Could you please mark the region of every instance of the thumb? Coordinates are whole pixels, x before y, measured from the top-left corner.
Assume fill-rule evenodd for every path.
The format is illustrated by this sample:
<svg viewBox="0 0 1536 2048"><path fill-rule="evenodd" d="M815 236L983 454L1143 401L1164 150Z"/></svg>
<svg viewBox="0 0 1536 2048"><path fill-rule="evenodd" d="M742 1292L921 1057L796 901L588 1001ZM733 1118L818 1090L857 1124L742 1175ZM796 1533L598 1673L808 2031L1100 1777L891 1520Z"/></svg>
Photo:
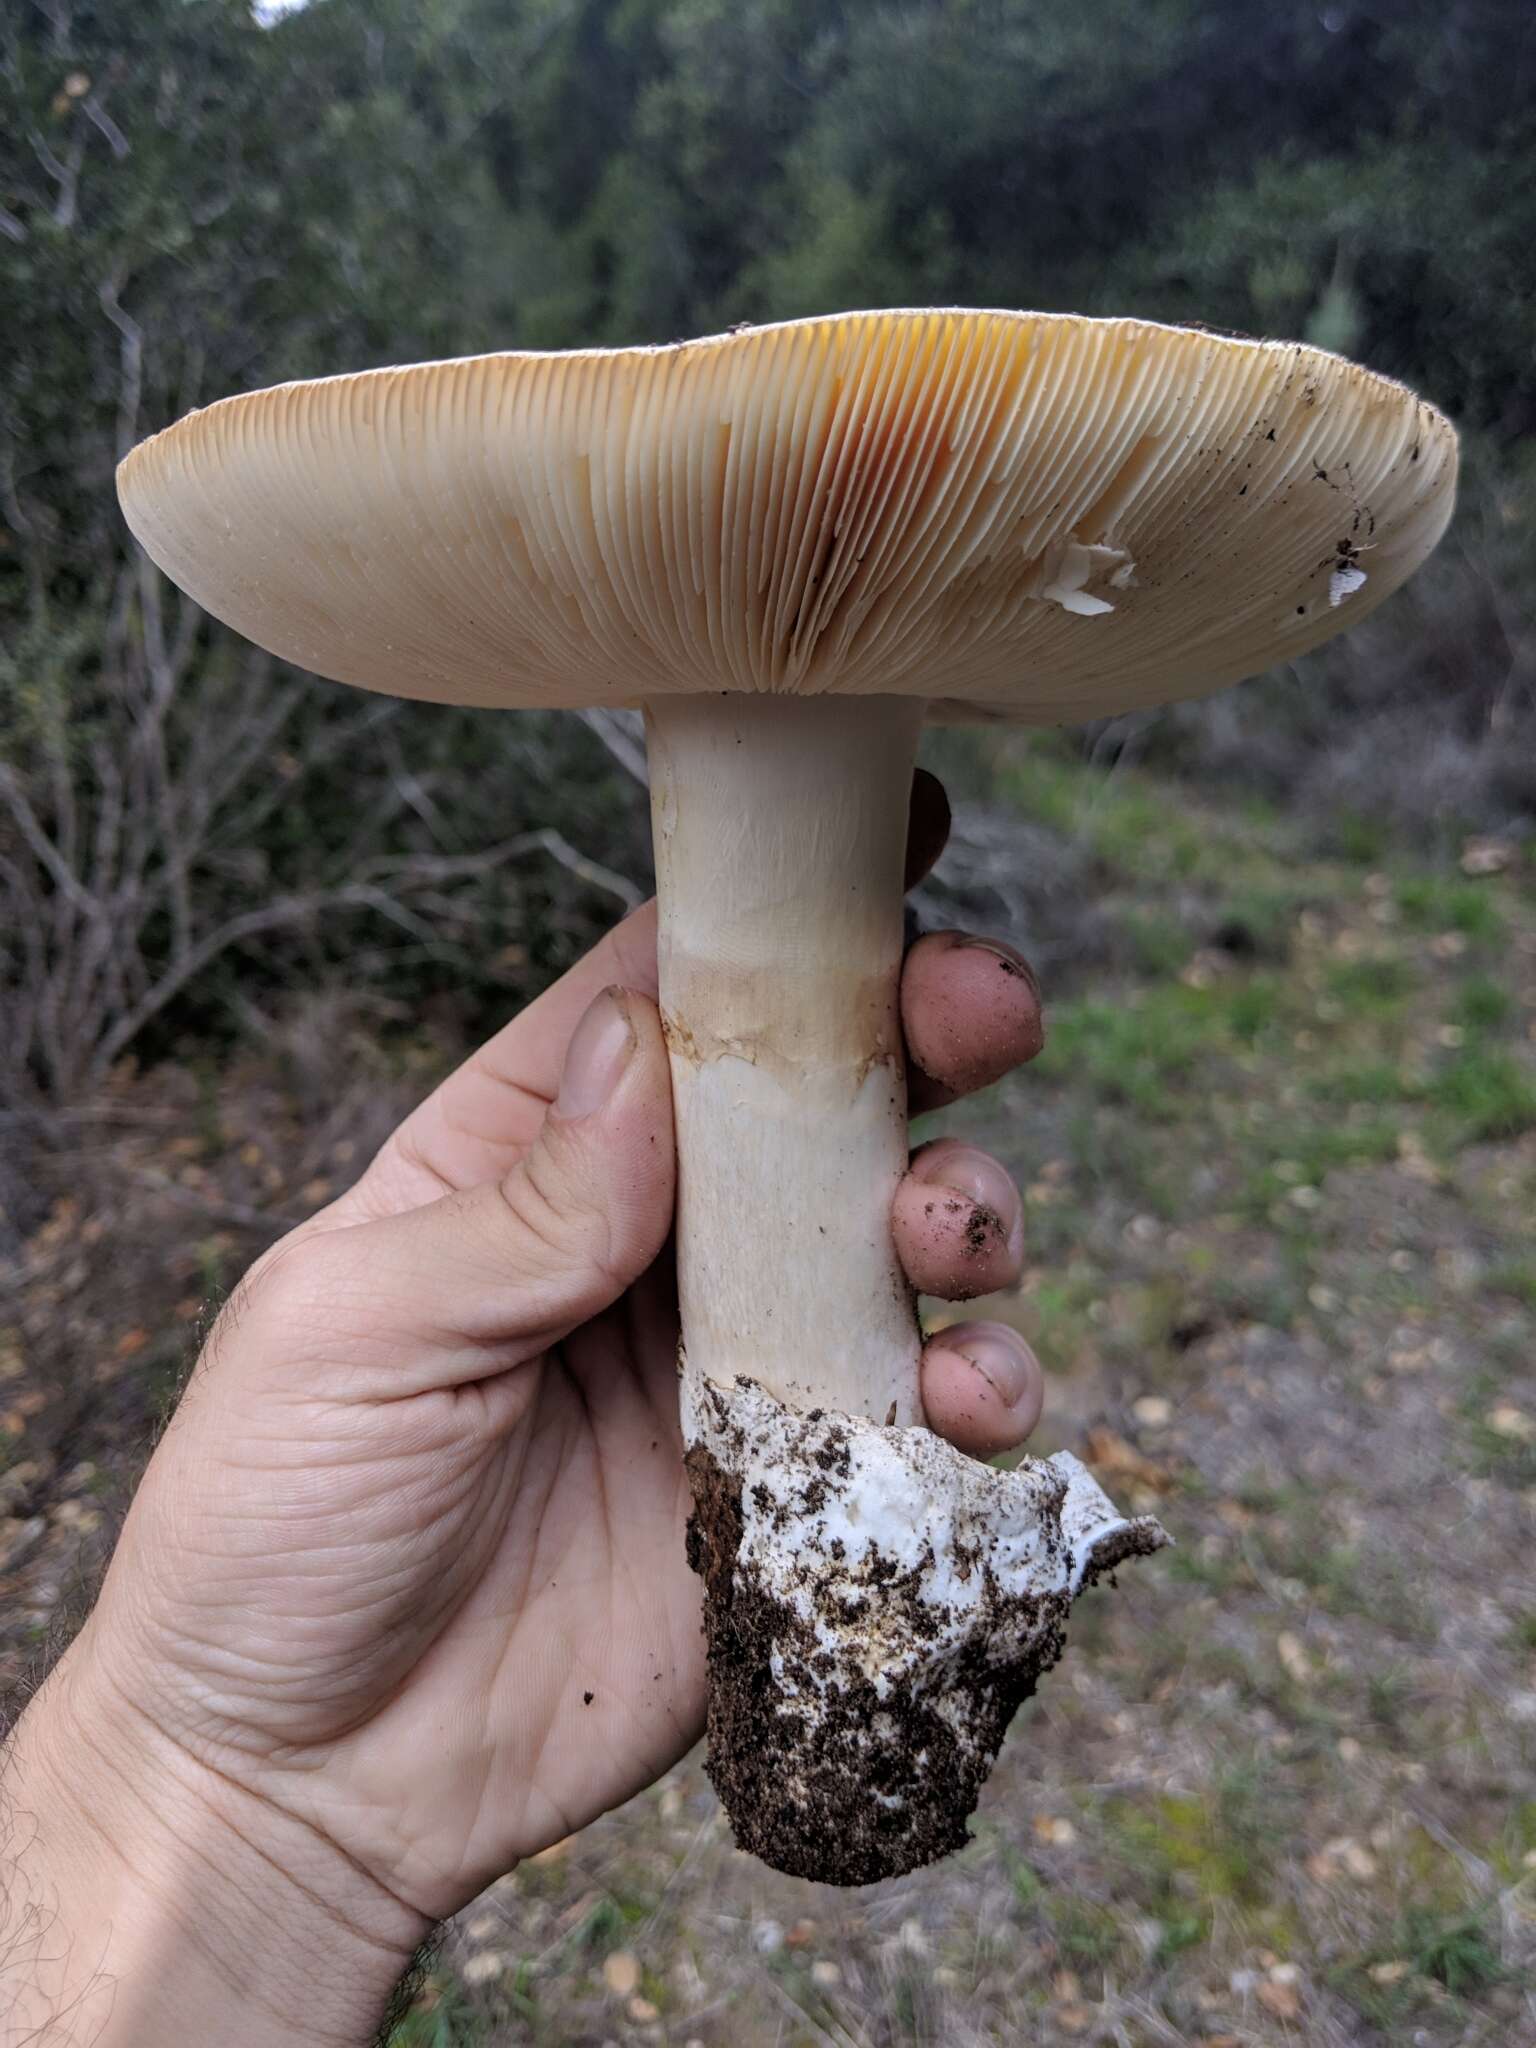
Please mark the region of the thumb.
<svg viewBox="0 0 1536 2048"><path fill-rule="evenodd" d="M482 1379L532 1357L614 1302L658 1256L671 1226L676 1169L669 1070L655 1003L632 991L609 987L591 1003L570 1039L558 1094L533 1145L501 1178L364 1227L370 1239L370 1273L405 1322L437 1355L419 1362L424 1384Z"/></svg>

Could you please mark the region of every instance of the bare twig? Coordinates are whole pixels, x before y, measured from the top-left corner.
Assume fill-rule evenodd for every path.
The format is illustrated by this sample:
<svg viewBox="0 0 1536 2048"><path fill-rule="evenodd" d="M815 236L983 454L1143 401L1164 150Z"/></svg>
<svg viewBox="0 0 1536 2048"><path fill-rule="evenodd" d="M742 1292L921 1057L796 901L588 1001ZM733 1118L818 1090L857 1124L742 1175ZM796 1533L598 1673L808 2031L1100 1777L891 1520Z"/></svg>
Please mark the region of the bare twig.
<svg viewBox="0 0 1536 2048"><path fill-rule="evenodd" d="M463 878L483 873L534 852L542 852L588 884L616 898L632 911L644 900L641 891L626 878L578 851L557 829L545 827L528 832L478 852L443 856L413 856L404 861L390 859L376 862L366 871L399 887L419 887L428 882Z"/></svg>
<svg viewBox="0 0 1536 2048"><path fill-rule="evenodd" d="M643 724L639 713L592 708L582 710L577 714L595 734L620 766L643 786L648 786L648 769L644 745Z"/></svg>

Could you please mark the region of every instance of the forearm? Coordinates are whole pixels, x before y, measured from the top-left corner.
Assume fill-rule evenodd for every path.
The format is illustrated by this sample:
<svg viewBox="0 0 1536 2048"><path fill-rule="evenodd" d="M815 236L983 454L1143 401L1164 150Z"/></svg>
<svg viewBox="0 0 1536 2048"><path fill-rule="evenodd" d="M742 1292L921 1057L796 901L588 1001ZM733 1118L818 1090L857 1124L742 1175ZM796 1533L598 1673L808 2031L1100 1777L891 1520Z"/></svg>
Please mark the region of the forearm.
<svg viewBox="0 0 1536 2048"><path fill-rule="evenodd" d="M424 1922L295 1817L194 1763L122 1702L101 1696L75 1647L25 1714L0 1759L0 2048L140 2048L149 2041L214 2042L225 2048L290 2048L294 2041L354 2048L369 2042L395 1982L426 1930Z"/></svg>

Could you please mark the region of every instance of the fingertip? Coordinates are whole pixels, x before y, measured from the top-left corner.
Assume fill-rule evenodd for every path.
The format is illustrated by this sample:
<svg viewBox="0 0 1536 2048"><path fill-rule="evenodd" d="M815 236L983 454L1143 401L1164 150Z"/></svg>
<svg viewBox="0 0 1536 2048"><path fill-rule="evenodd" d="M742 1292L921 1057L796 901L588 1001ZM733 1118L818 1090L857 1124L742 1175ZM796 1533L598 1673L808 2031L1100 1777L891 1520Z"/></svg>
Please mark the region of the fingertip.
<svg viewBox="0 0 1536 2048"><path fill-rule="evenodd" d="M1044 1374L1032 1350L1017 1333L1000 1324L968 1323L948 1327L929 1339L922 1357L922 1394L928 1425L966 1454L985 1457L1020 1448L1037 1425L1044 1407Z"/></svg>
<svg viewBox="0 0 1536 2048"><path fill-rule="evenodd" d="M903 971L901 994L903 1023L910 1059L935 1103L983 1088L1036 1056L1044 1044L1044 1018L1038 982L1026 959L1009 945L953 930L924 936L910 949Z"/></svg>
<svg viewBox="0 0 1536 2048"><path fill-rule="evenodd" d="M968 1300L1015 1284L1023 1267L1024 1223L1020 1196L1005 1168L983 1150L948 1137L921 1149L897 1190L891 1217L898 1253L913 1285L921 1292L952 1301Z"/></svg>
<svg viewBox="0 0 1536 2048"><path fill-rule="evenodd" d="M922 767L914 771L910 802L908 839L905 867L904 888L910 889L931 870L944 850L951 829L952 815L947 793L939 779Z"/></svg>

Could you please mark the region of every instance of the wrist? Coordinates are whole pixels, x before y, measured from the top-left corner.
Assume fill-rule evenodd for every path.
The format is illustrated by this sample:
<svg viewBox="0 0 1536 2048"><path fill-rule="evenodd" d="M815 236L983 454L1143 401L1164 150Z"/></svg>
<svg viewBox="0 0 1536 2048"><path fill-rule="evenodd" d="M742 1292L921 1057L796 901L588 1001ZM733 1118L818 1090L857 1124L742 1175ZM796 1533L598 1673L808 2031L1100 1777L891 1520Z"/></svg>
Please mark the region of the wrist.
<svg viewBox="0 0 1536 2048"><path fill-rule="evenodd" d="M0 1768L0 1896L8 1902L0 1934L0 1976L9 1999L18 1980L23 1994L12 2021L27 2042L87 2040L106 2048L163 2039L218 2040L223 2048L265 2048L268 2043L362 2044L370 2040L394 1985L427 1931L427 1923L304 1821L196 1761L100 1681L83 1638L68 1654L16 1728Z"/></svg>

